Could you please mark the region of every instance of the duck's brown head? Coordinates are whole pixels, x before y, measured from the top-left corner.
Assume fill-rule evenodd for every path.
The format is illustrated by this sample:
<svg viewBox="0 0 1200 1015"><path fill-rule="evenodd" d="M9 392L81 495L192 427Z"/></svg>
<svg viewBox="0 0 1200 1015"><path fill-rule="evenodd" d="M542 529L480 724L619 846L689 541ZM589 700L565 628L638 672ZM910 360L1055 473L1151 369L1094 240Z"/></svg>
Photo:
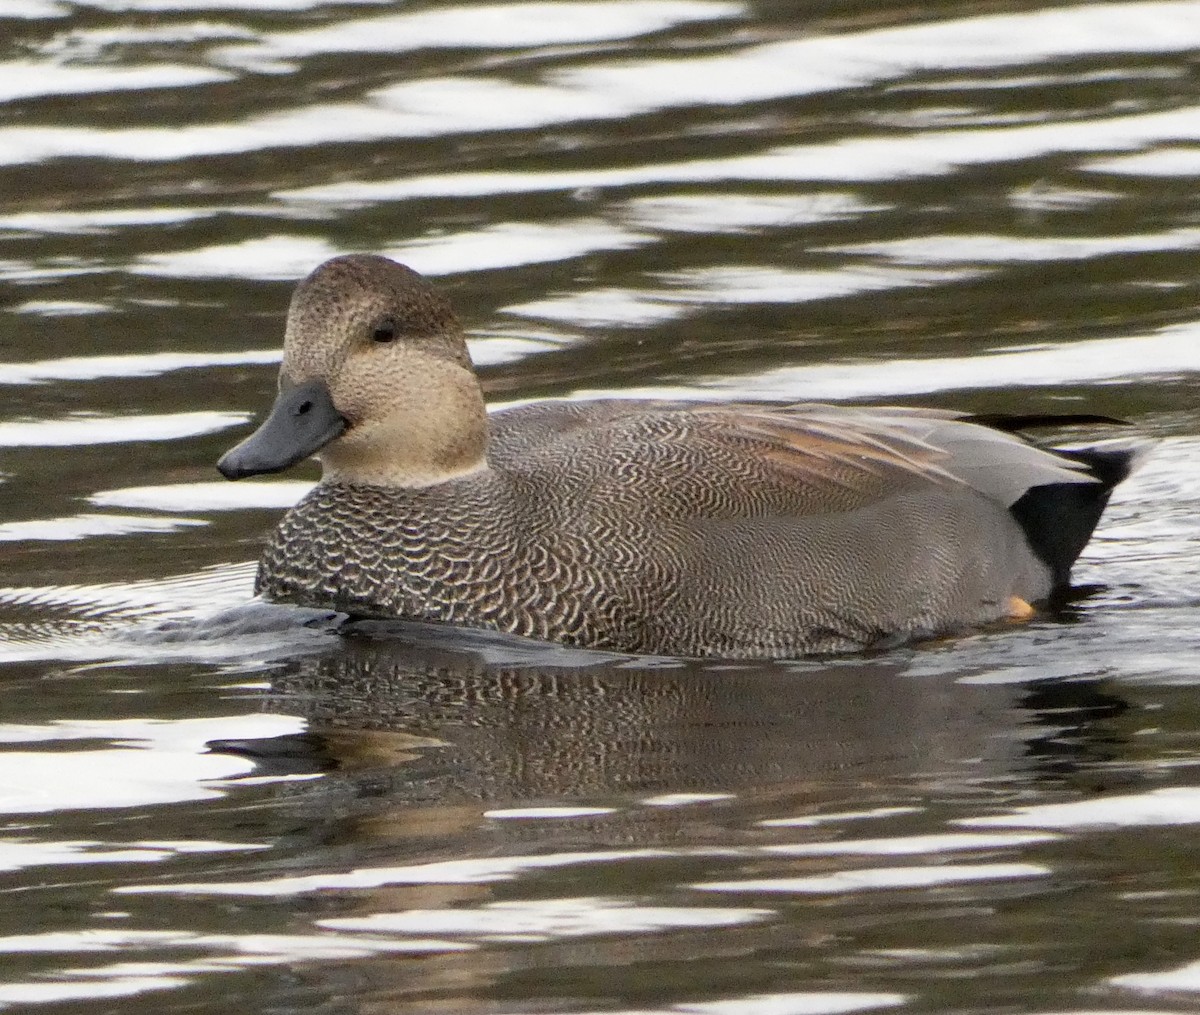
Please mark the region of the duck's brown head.
<svg viewBox="0 0 1200 1015"><path fill-rule="evenodd" d="M217 468L229 479L279 471L313 454L322 461L324 481L393 486L429 486L485 468L487 422L483 398L468 353L462 329L448 301L413 270L381 256L351 254L326 261L298 285L289 307L278 396L268 418L254 433L223 456Z"/></svg>

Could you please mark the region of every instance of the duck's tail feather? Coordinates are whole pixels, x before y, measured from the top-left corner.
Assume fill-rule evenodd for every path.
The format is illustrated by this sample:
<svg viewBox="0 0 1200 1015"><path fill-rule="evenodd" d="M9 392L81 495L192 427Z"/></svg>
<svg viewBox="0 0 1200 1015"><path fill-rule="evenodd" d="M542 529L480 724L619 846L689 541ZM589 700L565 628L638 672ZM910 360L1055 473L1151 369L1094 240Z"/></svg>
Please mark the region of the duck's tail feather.
<svg viewBox="0 0 1200 1015"><path fill-rule="evenodd" d="M1011 506L1010 511L1021 526L1032 549L1051 571L1055 595L1069 589L1071 568L1090 539L1114 488L1138 468L1149 452L1149 444L1133 441L1117 440L1085 448L1055 449L1055 453L1083 465L1093 482L1057 483L1033 487Z"/></svg>

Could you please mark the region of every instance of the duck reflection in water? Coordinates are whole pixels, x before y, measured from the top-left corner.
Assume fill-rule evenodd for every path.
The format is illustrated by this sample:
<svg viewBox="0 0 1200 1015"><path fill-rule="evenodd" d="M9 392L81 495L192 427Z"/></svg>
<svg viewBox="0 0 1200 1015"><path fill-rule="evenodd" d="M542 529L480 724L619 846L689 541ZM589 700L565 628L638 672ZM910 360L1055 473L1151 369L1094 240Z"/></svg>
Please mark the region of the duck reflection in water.
<svg viewBox="0 0 1200 1015"><path fill-rule="evenodd" d="M1033 780L1072 778L1119 753L1125 701L1104 680L1048 680L1022 684L964 684L959 673L915 675L910 660L896 655L825 662L720 664L631 658L568 650L473 632L451 632L428 625L368 622L356 624L325 653L286 662L273 678L268 707L307 719L311 732L302 738L212 744L214 750L242 753L283 772L325 769L355 799L366 784L385 810L469 802L593 801L679 791L722 792L747 798L796 798L801 809L893 804L930 780L948 787L1021 773ZM637 835L654 837L650 826Z"/></svg>

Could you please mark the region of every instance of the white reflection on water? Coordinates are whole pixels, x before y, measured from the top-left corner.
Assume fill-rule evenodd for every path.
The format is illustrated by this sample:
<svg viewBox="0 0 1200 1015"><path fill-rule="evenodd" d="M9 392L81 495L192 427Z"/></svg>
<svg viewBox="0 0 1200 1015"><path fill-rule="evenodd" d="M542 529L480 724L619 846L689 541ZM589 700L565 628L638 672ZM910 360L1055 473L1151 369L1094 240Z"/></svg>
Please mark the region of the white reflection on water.
<svg viewBox="0 0 1200 1015"><path fill-rule="evenodd" d="M136 12L213 11L215 0L72 0L75 7L92 8L113 12ZM379 0L220 0L221 10L260 11L300 11L329 6L358 6L375 5Z"/></svg>
<svg viewBox="0 0 1200 1015"><path fill-rule="evenodd" d="M98 809L141 806L220 797L228 791L222 781L250 774L257 767L252 760L207 751L208 740L234 737L250 739L303 732L305 721L287 716L254 714L176 721L145 719L62 721L39 725L0 724L0 744L55 743L76 739L112 741L120 745L91 750L0 750L0 813L48 813L71 809ZM58 844L49 842L48 847L53 853Z"/></svg>
<svg viewBox="0 0 1200 1015"><path fill-rule="evenodd" d="M1008 199L1011 205L1022 212L1035 213L1068 210L1085 210L1121 199L1121 193L1109 190L1087 189L1039 180L1029 184L1016 187L1009 192Z"/></svg>
<svg viewBox="0 0 1200 1015"><path fill-rule="evenodd" d="M174 532L185 528L207 525L205 520L173 517L127 515L82 514L73 516L0 523L0 542L29 541L71 541L96 536L113 536L155 532Z"/></svg>
<svg viewBox="0 0 1200 1015"><path fill-rule="evenodd" d="M842 821L883 818L898 815L920 813L922 808L907 806L877 808L864 811L840 812L761 820L758 824L764 827L806 827Z"/></svg>
<svg viewBox="0 0 1200 1015"><path fill-rule="evenodd" d="M83 381L116 378L159 376L177 370L231 366L276 364L281 360L282 330L278 345L270 349L223 352L168 352L103 356L83 356L19 363L0 363L0 385L34 384L60 380ZM467 336L473 362L477 365L491 365L562 347L566 340L560 335L529 333L506 335L494 332ZM11 308L10 312L25 312L52 315L58 313L97 313L113 309L102 304L31 301ZM314 265L304 265L299 275L305 275Z"/></svg>
<svg viewBox="0 0 1200 1015"><path fill-rule="evenodd" d="M995 235L939 235L820 248L825 251L855 254L870 254L907 264L993 263L1039 261L1064 262L1121 253L1177 251L1200 248L1200 228L1179 228L1156 234L1085 237L1007 236Z"/></svg>
<svg viewBox="0 0 1200 1015"><path fill-rule="evenodd" d="M755 994L715 1001L683 1003L663 1008L606 1009L603 1015L834 1015L900 1005L908 1000L907 995L892 993L844 992L787 992L785 993ZM602 1015L596 1011L573 1015ZM1113 1015L1128 1015L1128 1013L1113 1013Z"/></svg>
<svg viewBox="0 0 1200 1015"><path fill-rule="evenodd" d="M60 316L83 316L111 312L114 308L107 304L87 301L50 301L30 300L8 308L11 313L26 313L49 317Z"/></svg>
<svg viewBox="0 0 1200 1015"><path fill-rule="evenodd" d="M917 71L1001 66L1089 54L1186 51L1200 43L1200 10L1189 0L1164 0L1160 2L1096 4L970 18L801 39L750 47L734 54L667 60L632 62L558 72L553 79L575 88L653 105L665 95L665 104L734 103L786 97L886 80Z"/></svg>
<svg viewBox="0 0 1200 1015"><path fill-rule="evenodd" d="M46 258L35 261L9 260L0 260L0 279L7 281L38 281L101 273L108 269L97 261L68 256Z"/></svg>
<svg viewBox="0 0 1200 1015"><path fill-rule="evenodd" d="M599 816L615 813L617 808L562 805L558 806L526 807L487 810L482 813L485 818L496 820L525 820L564 819Z"/></svg>
<svg viewBox="0 0 1200 1015"><path fill-rule="evenodd" d="M538 320L566 322L580 326L609 327L616 326L643 327L685 316L690 311L686 303L669 303L667 292L613 287L600 287L574 293L523 302L502 308L502 313Z"/></svg>
<svg viewBox="0 0 1200 1015"><path fill-rule="evenodd" d="M1107 983L1117 986L1145 992L1200 992L1200 960L1175 969L1149 973L1138 973L1121 975L1110 978Z"/></svg>
<svg viewBox="0 0 1200 1015"><path fill-rule="evenodd" d="M0 19L5 18L38 19L64 16L69 12L64 3L53 0L8 0L0 10Z"/></svg>
<svg viewBox="0 0 1200 1015"><path fill-rule="evenodd" d="M636 233L596 219L579 219L553 223L497 223L475 231L423 238L384 250L384 254L404 262L424 274L433 276L565 260L596 252L629 249L655 242L655 236Z"/></svg>
<svg viewBox="0 0 1200 1015"><path fill-rule="evenodd" d="M556 223L497 223L478 230L416 239L381 249L381 253L402 261L424 274L433 276L564 260L599 251L628 249L654 242L656 238L598 220L580 219ZM306 275L319 263L342 252L327 241L313 237L274 235L232 244L144 255L130 269L137 274L194 278L227 277L266 280L295 279Z"/></svg>
<svg viewBox="0 0 1200 1015"><path fill-rule="evenodd" d="M211 68L167 64L136 66L94 66L30 60L0 61L0 102L50 95L70 95L163 88L179 88L232 80L233 74Z"/></svg>
<svg viewBox="0 0 1200 1015"><path fill-rule="evenodd" d="M849 870L808 877L754 879L699 883L692 886L698 890L720 892L753 892L818 894L934 887L972 882L1046 876L1052 871L1043 865L1024 863L957 865L950 864L925 867L902 867Z"/></svg>
<svg viewBox="0 0 1200 1015"><path fill-rule="evenodd" d="M1010 813L955 820L955 824L970 827L1000 827L1066 829L1139 827L1162 825L1179 825L1200 823L1200 787L1166 787L1139 794L1124 794L1058 804L1035 805L1019 808Z"/></svg>
<svg viewBox="0 0 1200 1015"><path fill-rule="evenodd" d="M479 131L526 129L595 120L610 120L674 105L670 91L631 97L612 94L602 91L541 84L518 83L498 78L476 77L445 77L411 81L375 90L368 95L369 108L381 115L387 115L403 135L431 136ZM368 128L373 120L362 120L361 125Z"/></svg>
<svg viewBox="0 0 1200 1015"><path fill-rule="evenodd" d="M84 416L21 422L0 422L0 447L58 447L151 441L166 441L216 432L243 424L250 418L246 413L202 411L169 414L130 416Z"/></svg>
<svg viewBox="0 0 1200 1015"><path fill-rule="evenodd" d="M1022 126L928 131L838 141L827 144L775 148L758 154L630 167L543 172L476 172L409 177L393 180L328 184L277 192L274 196L287 200L348 204L429 197L480 196L627 187L669 183L725 183L737 181L816 182L879 181L946 174L968 166L1040 158L1056 152L1097 152L1137 148L1157 143L1200 139L1200 110L1191 108L1103 119Z"/></svg>
<svg viewBox="0 0 1200 1015"><path fill-rule="evenodd" d="M561 348L571 340L566 336L547 331L521 332L510 335L503 334L500 330L492 328L485 334L468 335L468 347L472 361L477 367L501 364Z"/></svg>
<svg viewBox="0 0 1200 1015"><path fill-rule="evenodd" d="M277 363L281 358L281 351L277 349L227 352L169 352L104 356L83 356L19 363L0 363L0 384L20 384L41 383L60 380L93 380L97 379L158 376L175 370L195 368Z"/></svg>
<svg viewBox="0 0 1200 1015"><path fill-rule="evenodd" d="M283 70L278 60L335 53L398 52L430 48L460 48L497 49L547 46L625 39L672 28L686 23L736 17L745 11L742 4L709 0L625 0L620 4L561 0L557 2L457 5L443 4L437 8L343 21L315 28L270 34L253 44L224 47L211 55L219 61L246 66L266 66Z"/></svg>
<svg viewBox="0 0 1200 1015"><path fill-rule="evenodd" d="M0 984L0 1003L44 1003L63 1000L131 996L149 991L182 986L201 974L234 972L242 969L323 960L353 960L381 954L421 954L469 950L474 946L467 943L418 939L374 939L364 936L329 933L301 935L205 934L189 931L88 929L74 932L57 932L0 939L0 954L75 953L116 952L132 955L141 950L154 952L156 959L54 971L54 978ZM169 961L156 958L164 950L210 953L202 957Z"/></svg>
<svg viewBox="0 0 1200 1015"><path fill-rule="evenodd" d="M669 286L657 289L627 289L609 288L565 294L503 307L501 312L522 317L569 322L582 326L640 326L686 316L700 306L714 304L792 303L850 296L854 294L912 286L944 284L975 276L980 273L961 269L950 271L872 267L805 271L753 266L697 268L656 276Z"/></svg>
<svg viewBox="0 0 1200 1015"><path fill-rule="evenodd" d="M116 893L137 894L167 894L229 896L282 896L332 889L360 889L396 885L452 884L479 884L511 880L528 871L569 867L578 865L675 856L674 850L636 849L449 860L408 866L366 868L340 873L313 874L254 881L132 885L114 889Z"/></svg>
<svg viewBox="0 0 1200 1015"><path fill-rule="evenodd" d="M754 46L721 55L620 62L553 72L540 84L521 84L480 77L407 82L373 93L376 102L414 120L396 124L404 134L422 122L421 134L542 126L585 119L608 119L679 107L779 99L863 85L929 69L991 66L1095 53L1186 50L1200 43L1200 18L1190 0L1169 0L1163 3L1091 5L818 37ZM848 159L835 178L863 178L845 170L856 163L869 173L877 160ZM1093 145L1104 126L1088 121ZM1054 123L1055 131L1069 131L1074 124ZM988 162L1002 155L989 144ZM983 137L1011 132L973 131ZM978 160L973 153L961 153L969 163Z"/></svg>
<svg viewBox="0 0 1200 1015"><path fill-rule="evenodd" d="M157 862L182 854L256 851L270 848L267 844L229 843L206 841L165 841L157 843L139 842L120 845L95 841L37 841L18 838L2 838L0 842L0 871L12 871L38 866L81 865L101 863L128 863Z"/></svg>
<svg viewBox="0 0 1200 1015"><path fill-rule="evenodd" d="M34 47L35 52L76 63L85 62L98 63L128 61L134 47L143 46L158 49L168 46L185 46L190 44L220 40L252 39L256 36L252 30L231 24L199 21L181 24L163 18L160 23L149 26L132 23L118 24L112 27L78 28L57 34L48 41Z"/></svg>
<svg viewBox="0 0 1200 1015"><path fill-rule="evenodd" d="M1047 833L1005 834L938 833L932 834L860 840L846 840L777 845L763 847L765 852L793 856L885 855L906 855L939 853L966 850L1000 849L1057 840L1059 836Z"/></svg>
<svg viewBox="0 0 1200 1015"><path fill-rule="evenodd" d="M1136 148L1160 142L1200 139L1200 124L1194 107L1160 113L1044 125L937 131L775 149L755 155L624 168L535 173L485 172L406 178L379 184L332 184L281 192L277 196L298 200L346 203L425 196L485 195L674 182L757 181L868 181L943 174L968 166L1041 157L1055 152L1093 152ZM600 116L604 108L586 96L549 94L495 80L440 80L408 86L406 92L377 93L366 102L310 107L227 125L200 125L177 129L139 128L116 129L20 126L0 129L0 164L12 165L73 156L159 161L287 147L544 126ZM629 110L616 110L612 117L628 115Z"/></svg>
<svg viewBox="0 0 1200 1015"><path fill-rule="evenodd" d="M222 755L156 749L151 756L131 749L114 749L86 751L0 751L0 814L51 813L73 809L108 809L209 799L225 795L212 781L248 774L256 768L253 761Z"/></svg>
<svg viewBox="0 0 1200 1015"><path fill-rule="evenodd" d="M1095 382L1131 378L1200 373L1200 322L1189 322L1146 335L1078 341L1063 344L1015 347L968 356L842 363L812 363L778 368L751 375L714 377L695 386L627 388L619 392L577 391L576 397L608 396L662 398L710 397L718 393L725 397L790 400L805 398L831 400L866 397L875 398L940 391Z"/></svg>
<svg viewBox="0 0 1200 1015"><path fill-rule="evenodd" d="M887 268L842 268L825 271L800 271L758 266L721 266L663 274L659 277L672 285L668 298L693 303L788 303L817 300L910 286L945 284L977 276L974 271L948 271L902 270Z"/></svg>
<svg viewBox="0 0 1200 1015"><path fill-rule="evenodd" d="M172 855L169 851L132 848L105 848L103 843L92 841L56 842L32 842L0 838L0 871L15 871L38 866L77 865L96 863L129 863L156 862Z"/></svg>
<svg viewBox="0 0 1200 1015"><path fill-rule="evenodd" d="M132 885L115 890L122 893L253 896L282 896L333 889L363 889L394 885L444 884L474 884L508 880L533 870L679 856L738 857L784 855L904 854L1004 849L1057 840L1057 835L1042 833L949 833L841 843L821 843L739 848L698 848L683 850L639 849L449 860L402 867L374 867L339 873L313 874L254 881L241 881ZM960 882L1042 875L1049 871L1040 865L1015 863L905 867L841 872L813 878L720 882L692 886L712 891L772 891L823 892L878 888L926 887ZM706 801L717 795L703 794Z"/></svg>
<svg viewBox="0 0 1200 1015"><path fill-rule="evenodd" d="M287 953L291 959L315 958L355 957L379 951L409 951L430 950L428 946L436 945L438 950L468 950L459 943L410 941L404 946L392 948L387 941L373 941L369 937L328 934L308 935L273 935L269 934L211 935L188 931L87 929L78 931L60 931L0 938L0 954L70 953L75 954L124 950L131 948L229 948L245 956Z"/></svg>
<svg viewBox="0 0 1200 1015"><path fill-rule="evenodd" d="M730 907L710 908L691 906L644 906L625 899L593 897L495 902L475 908L465 908L375 913L365 916L316 920L318 926L339 930L445 936L461 935L487 941L540 941L594 935L643 933L681 928L717 928L760 922L776 914L774 910Z"/></svg>
<svg viewBox="0 0 1200 1015"><path fill-rule="evenodd" d="M145 208L70 210L59 209L0 215L0 229L8 229L38 234L48 233L69 235L76 234L91 234L137 226L176 224L212 216L218 213L218 208L181 208L147 207Z"/></svg>
<svg viewBox="0 0 1200 1015"><path fill-rule="evenodd" d="M256 562L248 562L230 565L220 565L197 572L167 578L93 585L39 586L0 588L0 602L37 607L64 607L77 616L147 616L163 613L179 613L233 606L246 601L251 595Z"/></svg>
<svg viewBox="0 0 1200 1015"><path fill-rule="evenodd" d="M314 487L312 482L278 480L273 481L242 481L235 483L224 481L136 487L97 492L87 499L98 506L174 511L219 511L252 508L289 508Z"/></svg>
<svg viewBox="0 0 1200 1015"><path fill-rule="evenodd" d="M1200 45L1200 16L1191 0L1166 0L1160 3L1090 5L770 43L716 56L633 61L559 71L538 84L519 84L488 76L413 80L374 92L363 101L291 109L226 124L197 124L182 128L104 128L21 125L0 129L0 163L15 164L73 155L156 160L260 150L271 147L433 136L484 129L495 131L621 117L668 108L810 94L936 68L974 67L1089 54L1184 50ZM998 129L933 131L902 137L883 137L782 150L762 156L592 174L593 186L627 179L884 179L1057 151L1108 151L1177 138L1197 138L1200 127L1192 109L1165 113ZM549 177L539 177L534 189L544 189ZM490 181L485 192L505 192Z"/></svg>
<svg viewBox="0 0 1200 1015"><path fill-rule="evenodd" d="M662 794L645 798L640 801L644 806L659 807L671 807L688 806L701 803L711 803L734 799L734 794L710 792L677 792Z"/></svg>
<svg viewBox="0 0 1200 1015"><path fill-rule="evenodd" d="M1200 176L1200 148L1170 148L1164 150L1106 159L1098 159L1084 163L1083 169L1096 172L1132 175L1170 177L1183 177Z"/></svg>
<svg viewBox="0 0 1200 1015"><path fill-rule="evenodd" d="M274 235L251 239L238 243L219 245L197 249L143 255L129 269L136 274L171 277L196 278L219 277L264 280L290 280L305 276L319 263L341 252L326 239L315 237Z"/></svg>
<svg viewBox="0 0 1200 1015"><path fill-rule="evenodd" d="M763 228L800 225L862 217L871 212L886 210L887 206L867 204L853 194L835 192L770 195L748 193L723 192L709 195L682 194L635 198L616 206L616 215L639 226L670 232L723 233L747 232Z"/></svg>
<svg viewBox="0 0 1200 1015"><path fill-rule="evenodd" d="M180 987L189 982L187 978L176 976L134 974L126 970L107 979L93 979L88 976L105 975L106 970L62 970L61 975L70 976L69 980L57 982L40 979L35 981L0 984L0 1003L42 1004L68 1000L95 1000L136 996L150 991Z"/></svg>

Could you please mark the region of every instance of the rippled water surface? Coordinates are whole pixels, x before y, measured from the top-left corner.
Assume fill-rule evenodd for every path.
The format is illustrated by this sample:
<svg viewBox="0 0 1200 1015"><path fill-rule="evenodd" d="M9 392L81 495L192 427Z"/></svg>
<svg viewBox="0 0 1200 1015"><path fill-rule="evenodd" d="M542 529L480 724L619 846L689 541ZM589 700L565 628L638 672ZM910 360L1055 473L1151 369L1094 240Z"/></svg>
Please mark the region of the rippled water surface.
<svg viewBox="0 0 1200 1015"><path fill-rule="evenodd" d="M770 1015L852 1012L1188 1012L1200 1009L1200 613L1200 331L1196 268L1200 246L1200 2L638 0L423 4L366 0L4 0L0 5L0 694L0 1007L46 1011ZM1092 589L1062 618L861 658L747 666L620 658L408 626L364 625L339 636L332 617L250 603L253 564L267 530L316 477L311 464L280 480L224 484L211 465L270 401L290 284L325 257L349 250L386 252L439 279L461 311L492 402L601 392L876 400L992 411L1096 413L1124 418L1155 454L1118 495L1076 576ZM1078 442L1112 436L1087 428L1048 437Z"/></svg>

